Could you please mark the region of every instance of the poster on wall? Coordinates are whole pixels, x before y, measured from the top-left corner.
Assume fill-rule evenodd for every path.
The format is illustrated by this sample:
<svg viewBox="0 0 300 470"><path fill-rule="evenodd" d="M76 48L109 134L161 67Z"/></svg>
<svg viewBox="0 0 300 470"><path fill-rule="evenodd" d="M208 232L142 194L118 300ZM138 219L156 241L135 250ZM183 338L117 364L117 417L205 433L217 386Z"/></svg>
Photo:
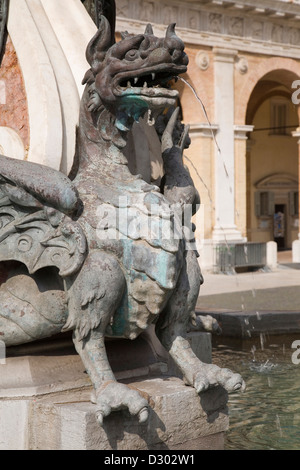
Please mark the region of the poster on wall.
<svg viewBox="0 0 300 470"><path fill-rule="evenodd" d="M284 215L281 211L278 212L274 214L274 238L283 238L284 236Z"/></svg>

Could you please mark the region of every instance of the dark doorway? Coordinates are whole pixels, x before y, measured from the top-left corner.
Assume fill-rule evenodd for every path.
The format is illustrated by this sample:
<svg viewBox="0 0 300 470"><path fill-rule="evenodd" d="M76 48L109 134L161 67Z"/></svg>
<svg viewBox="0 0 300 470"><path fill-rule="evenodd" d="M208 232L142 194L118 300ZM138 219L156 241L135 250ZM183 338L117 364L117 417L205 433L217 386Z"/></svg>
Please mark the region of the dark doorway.
<svg viewBox="0 0 300 470"><path fill-rule="evenodd" d="M283 204L275 204L274 223L274 241L276 242L278 246L278 250L284 250L286 246L286 231L285 222L286 206Z"/></svg>

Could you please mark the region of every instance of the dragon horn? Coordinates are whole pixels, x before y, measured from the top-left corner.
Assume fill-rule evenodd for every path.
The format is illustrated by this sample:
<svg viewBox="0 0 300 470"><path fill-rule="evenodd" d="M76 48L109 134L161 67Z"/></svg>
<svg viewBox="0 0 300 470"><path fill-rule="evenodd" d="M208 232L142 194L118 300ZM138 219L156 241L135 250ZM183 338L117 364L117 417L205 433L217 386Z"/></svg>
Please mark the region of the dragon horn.
<svg viewBox="0 0 300 470"><path fill-rule="evenodd" d="M121 37L122 40L126 39L129 35L129 33L126 29L126 31L120 33Z"/></svg>
<svg viewBox="0 0 300 470"><path fill-rule="evenodd" d="M175 35L176 37L175 29L176 23L173 23L169 25L167 29L166 35L166 39L173 37Z"/></svg>
<svg viewBox="0 0 300 470"><path fill-rule="evenodd" d="M101 16L99 29L95 35L91 40L88 45L86 51L86 59L91 66L94 70L100 62L102 62L104 55L114 42L112 37L112 33L109 21L103 16Z"/></svg>
<svg viewBox="0 0 300 470"><path fill-rule="evenodd" d="M154 35L152 26L149 22L149 24L147 24L145 31L145 33L143 34L148 35L153 35L153 33Z"/></svg>

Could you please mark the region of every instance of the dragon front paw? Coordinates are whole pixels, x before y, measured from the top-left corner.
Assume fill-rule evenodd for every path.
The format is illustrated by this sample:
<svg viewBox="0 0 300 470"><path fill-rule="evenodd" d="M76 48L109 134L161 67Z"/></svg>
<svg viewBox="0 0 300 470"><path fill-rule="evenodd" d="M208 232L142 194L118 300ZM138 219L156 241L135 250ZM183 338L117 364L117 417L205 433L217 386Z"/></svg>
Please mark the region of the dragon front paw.
<svg viewBox="0 0 300 470"><path fill-rule="evenodd" d="M94 400L97 406L96 416L99 423L102 427L104 418L108 416L112 411L116 411L124 409L128 409L130 414L138 417L140 423L143 423L147 421L149 415L148 406L149 408L148 401L140 395L138 391L130 388L124 384L119 383L115 381L111 381L101 387L96 392Z"/></svg>
<svg viewBox="0 0 300 470"><path fill-rule="evenodd" d="M245 390L246 386L244 381L240 374L232 372L231 370L225 368L221 368L215 365L211 364L202 364L196 372L194 373L192 383L189 383L196 389L197 393L203 392L212 387L219 385L223 387L229 392L238 391L238 390L243 391Z"/></svg>

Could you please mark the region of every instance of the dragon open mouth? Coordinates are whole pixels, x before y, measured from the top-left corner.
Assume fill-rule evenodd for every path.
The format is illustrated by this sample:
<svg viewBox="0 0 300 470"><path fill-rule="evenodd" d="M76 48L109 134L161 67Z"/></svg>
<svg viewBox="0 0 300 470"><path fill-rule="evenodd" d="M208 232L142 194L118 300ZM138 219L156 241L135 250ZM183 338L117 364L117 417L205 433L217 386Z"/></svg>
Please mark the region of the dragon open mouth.
<svg viewBox="0 0 300 470"><path fill-rule="evenodd" d="M128 130L130 127L130 118L138 122L139 118L148 112L148 124L153 126L158 115L167 107L175 106L179 93L177 90L170 88L170 82L177 77L177 75L186 71L186 67L182 66L177 66L173 67L169 65L162 70L158 71L153 71L153 67L146 69L137 73L121 73L115 76L113 84L113 91L116 97L120 99L120 103L118 107L116 125L121 130Z"/></svg>
<svg viewBox="0 0 300 470"><path fill-rule="evenodd" d="M170 88L170 83L178 74L186 71L186 67L176 67L177 70L171 71L169 70L156 72L149 70L144 70L143 73L132 75L126 74L120 74L116 77L114 91L115 95L121 97L136 96L146 101L150 108L161 108L162 106L173 105L178 97L178 91Z"/></svg>
<svg viewBox="0 0 300 470"><path fill-rule="evenodd" d="M155 87L167 87L169 82L174 77L169 74L157 74L154 72L150 72L152 73L147 73L140 76L128 77L127 82L126 79L121 81L120 86L123 88L134 87L141 88L141 87L145 89Z"/></svg>

